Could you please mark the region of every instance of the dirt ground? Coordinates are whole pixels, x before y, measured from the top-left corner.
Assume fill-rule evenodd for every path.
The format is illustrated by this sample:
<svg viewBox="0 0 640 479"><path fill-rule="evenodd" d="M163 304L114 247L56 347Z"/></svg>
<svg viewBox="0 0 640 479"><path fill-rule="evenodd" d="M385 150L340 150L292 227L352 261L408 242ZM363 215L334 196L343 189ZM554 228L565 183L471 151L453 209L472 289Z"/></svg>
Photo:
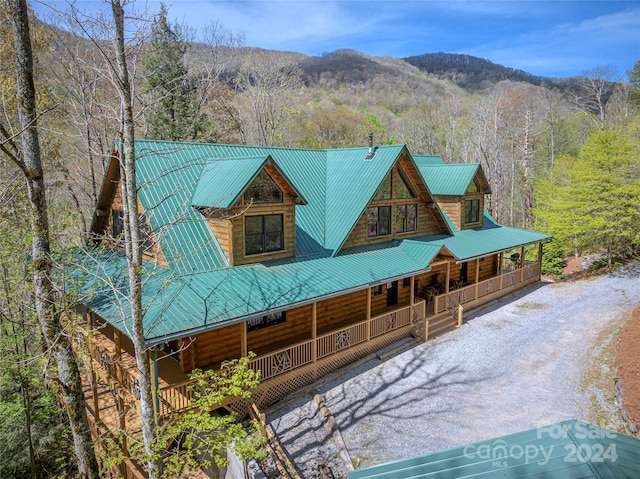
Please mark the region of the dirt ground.
<svg viewBox="0 0 640 479"><path fill-rule="evenodd" d="M620 379L620 383L622 390L622 407L628 415L630 421L638 428L640 428L640 306L634 310L631 318L627 322L620 332L619 341L619 348L617 353L615 362L617 374Z"/></svg>

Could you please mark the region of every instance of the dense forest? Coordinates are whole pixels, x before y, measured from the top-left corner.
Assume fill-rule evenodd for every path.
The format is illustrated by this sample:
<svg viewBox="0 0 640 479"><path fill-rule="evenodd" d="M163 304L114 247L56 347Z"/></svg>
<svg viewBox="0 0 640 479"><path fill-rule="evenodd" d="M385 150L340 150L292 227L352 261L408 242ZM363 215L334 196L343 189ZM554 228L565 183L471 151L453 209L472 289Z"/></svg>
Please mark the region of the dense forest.
<svg viewBox="0 0 640 479"><path fill-rule="evenodd" d="M569 255L601 254L610 267L639 253L640 234L640 60L621 73L599 64L571 79L545 79L469 56L434 53L404 59L371 57L353 50L339 50L316 57L246 47L243 35L215 21L198 33L187 25L169 23L165 9L155 16L125 13L118 0L112 1L114 15L90 16L71 7L53 19L30 18L31 29L25 31L19 0L0 3L0 83L3 109L0 121L0 319L0 477L69 477L78 473L91 478L94 459L86 455L78 428L83 418L73 411L73 374L68 374L68 345L74 333L65 329L64 308L48 278L56 271L56 253L68 246L84 244L111 147L115 139L145 138L317 148L364 146L371 131L376 144L403 143L415 154L441 155L447 162L481 163L493 191L485 204L500 223L525 228L536 228L556 236L546 247L545 266L549 274L560 274L562 261ZM33 65L20 59L29 37L33 53ZM67 402L57 402L53 390L61 391ZM32 96L29 92L28 72L32 72ZM128 35L117 35L124 23Z"/></svg>

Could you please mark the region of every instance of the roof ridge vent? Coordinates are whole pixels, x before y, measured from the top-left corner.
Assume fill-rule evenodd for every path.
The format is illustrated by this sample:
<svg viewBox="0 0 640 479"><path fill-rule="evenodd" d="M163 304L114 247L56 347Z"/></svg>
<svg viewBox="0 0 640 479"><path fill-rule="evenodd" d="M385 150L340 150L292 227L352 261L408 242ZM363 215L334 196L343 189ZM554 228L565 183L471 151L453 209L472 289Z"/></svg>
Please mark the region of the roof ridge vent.
<svg viewBox="0 0 640 479"><path fill-rule="evenodd" d="M366 157L365 156L365 161L370 161L374 158L375 154L375 152L373 146L373 132L370 132L368 136L368 153Z"/></svg>

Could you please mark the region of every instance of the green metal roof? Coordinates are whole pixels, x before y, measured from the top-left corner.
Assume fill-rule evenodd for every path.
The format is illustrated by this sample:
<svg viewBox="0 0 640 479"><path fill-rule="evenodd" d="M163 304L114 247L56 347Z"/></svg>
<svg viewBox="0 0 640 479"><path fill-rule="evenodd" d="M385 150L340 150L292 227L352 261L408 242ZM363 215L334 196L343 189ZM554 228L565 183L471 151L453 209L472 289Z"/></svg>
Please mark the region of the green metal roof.
<svg viewBox="0 0 640 479"><path fill-rule="evenodd" d="M640 440L579 421L569 420L556 424L413 458L361 469L349 472L348 479L460 479L466 478L481 479L516 478L541 479L637 479L640 475Z"/></svg>
<svg viewBox="0 0 640 479"><path fill-rule="evenodd" d="M366 161L368 150L364 148L328 150L327 155L327 170L325 216L326 233L325 238L325 247L336 253L340 248L374 196L379 186L390 171L404 149L404 145L393 145L374 148L375 155L372 160Z"/></svg>
<svg viewBox="0 0 640 479"><path fill-rule="evenodd" d="M297 249L300 256L329 251L336 255L382 181L404 149L404 145L392 145L376 147L374 160L366 162L367 148L316 150L172 142L149 140L136 140L136 146L140 199L149 217L152 229L164 232L160 237L161 248L169 263L179 272L205 271L227 267L228 262L203 216L190 205L227 207L234 202L269 157L306 204L303 208L296 207Z"/></svg>
<svg viewBox="0 0 640 479"><path fill-rule="evenodd" d="M351 248L334 258L329 255L267 262L205 272L195 273L189 276L175 277L168 268L145 262L143 300L145 310L144 333L149 344L163 341L168 337L181 337L263 315L270 310L286 309L352 290L359 290L391 279L410 276L427 270L430 262L440 251L440 245L423 245L418 248L410 246L416 240L402 240L367 247ZM126 298L127 286L127 264L123 253L104 248L95 250L79 249L70 254L68 261L72 265L67 281L68 286L83 303L121 331L130 331L129 308Z"/></svg>
<svg viewBox="0 0 640 479"><path fill-rule="evenodd" d="M139 140L136 144L139 197L169 267L146 263L144 292L145 316L145 336L150 343L220 327L264 314L268 311L289 308L396 278L407 277L426 270L434 257L445 247L461 261L549 239L550 235L498 225L486 212L484 227L458 231L439 209L452 232L428 237L400 239L358 248L340 249L383 180L403 152L404 145L379 146L372 161L366 161L367 149L313 150ZM231 267L204 216L191 205L229 207L269 159L307 204L296 208L296 257L241 266ZM126 293L126 262L122 253L99 249L89 255L89 250L78 250L73 254L76 267L73 272L78 294L86 296L82 302L123 332L129 331L129 311L124 293L115 291L109 284L118 284ZM432 157L421 157L427 162L436 162Z"/></svg>
<svg viewBox="0 0 640 479"><path fill-rule="evenodd" d="M412 155L413 160L418 167L419 168L423 166L432 165L445 165L444 159L439 156L417 155Z"/></svg>
<svg viewBox="0 0 640 479"><path fill-rule="evenodd" d="M262 156L249 158L221 160L217 159L205 165L200 179L196 184L190 205L211 208L228 209L236 202L244 191L255 178L269 159Z"/></svg>
<svg viewBox="0 0 640 479"><path fill-rule="evenodd" d="M483 225L477 228L458 230L452 236L444 238L442 243L458 260L462 261L534 243L543 242L551 239L552 235L539 232L500 225L492 217L489 213L485 211Z"/></svg>
<svg viewBox="0 0 640 479"><path fill-rule="evenodd" d="M479 163L468 163L464 164L430 165L419 167L420 172L433 195L444 195L461 196L465 194L471 182L474 178L480 167Z"/></svg>

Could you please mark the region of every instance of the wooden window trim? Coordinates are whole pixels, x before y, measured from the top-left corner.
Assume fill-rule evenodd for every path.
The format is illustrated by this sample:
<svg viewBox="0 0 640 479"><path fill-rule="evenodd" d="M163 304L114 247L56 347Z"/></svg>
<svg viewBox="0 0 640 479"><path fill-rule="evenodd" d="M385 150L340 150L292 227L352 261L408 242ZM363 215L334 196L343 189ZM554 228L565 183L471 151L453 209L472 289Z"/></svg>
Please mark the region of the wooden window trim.
<svg viewBox="0 0 640 479"><path fill-rule="evenodd" d="M402 226L401 230L396 228L395 233L400 234L415 233L418 228L418 204L414 202L410 202L406 203L396 203L395 207L396 212L395 224L397 228L398 222L398 210L402 207L404 210L404 217ZM415 217L414 222L413 229L407 229L407 217L406 208L409 206L415 206Z"/></svg>

